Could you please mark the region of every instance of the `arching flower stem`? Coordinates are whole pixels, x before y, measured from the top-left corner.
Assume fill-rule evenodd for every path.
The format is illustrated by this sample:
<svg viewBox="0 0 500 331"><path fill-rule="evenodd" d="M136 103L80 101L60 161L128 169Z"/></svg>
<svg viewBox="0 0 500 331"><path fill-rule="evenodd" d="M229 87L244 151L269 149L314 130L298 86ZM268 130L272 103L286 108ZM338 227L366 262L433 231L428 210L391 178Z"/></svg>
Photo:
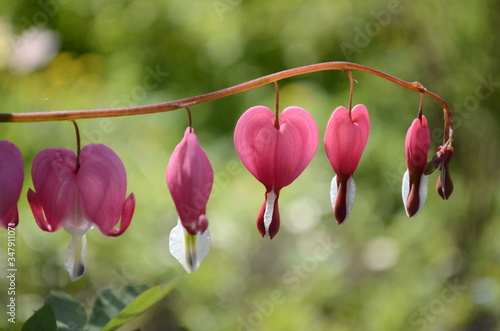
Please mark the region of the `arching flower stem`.
<svg viewBox="0 0 500 331"><path fill-rule="evenodd" d="M390 81L405 88L427 95L435 99L443 106L444 118L444 142L451 139L453 134L451 113L448 104L440 97L436 94L428 90L418 81L408 82L387 74L381 71L359 64L349 62L335 61L308 65L285 70L271 74L223 89L205 94L178 100L149 105L131 107L108 109L44 112L22 113L0 113L0 122L29 122L52 121L93 118L137 115L171 111L186 107L218 99L260 87L283 79L314 72L330 70L340 70L344 71L353 70L357 70L369 73Z"/></svg>

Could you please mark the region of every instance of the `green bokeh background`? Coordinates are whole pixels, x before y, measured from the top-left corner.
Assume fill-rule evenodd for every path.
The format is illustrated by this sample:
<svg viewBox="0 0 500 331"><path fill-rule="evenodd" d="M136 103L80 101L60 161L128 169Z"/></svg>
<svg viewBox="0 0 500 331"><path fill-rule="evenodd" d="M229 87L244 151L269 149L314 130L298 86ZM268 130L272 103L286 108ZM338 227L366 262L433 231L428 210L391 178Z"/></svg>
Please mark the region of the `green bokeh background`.
<svg viewBox="0 0 500 331"><path fill-rule="evenodd" d="M162 302L122 330L284 330L500 330L500 246L499 135L500 77L498 73L500 2L495 0L467 1L311 1L173 0L123 1L19 0L0 3L0 111L9 113L106 108L149 104L202 94L285 69L320 62L340 60L364 64L409 81L417 80L449 102L455 121L455 154L451 169L456 189L449 201L443 201L434 190L437 173L430 176L429 195L423 210L413 219L407 219L401 200L401 177L405 170L404 136L418 109L419 94L359 71L353 101L367 105L371 119L371 136L355 176L357 192L354 208L346 224L336 225L329 200L329 186L333 173L321 143L315 157L303 174L280 194L282 229L272 241L260 237L254 224L265 190L242 166L233 148L232 133L238 117L248 108L257 104L274 107L273 85L191 107L196 132L214 167L215 187L207 208L213 247L196 274L186 275L178 287ZM30 167L37 152L47 147L75 147L73 127L69 122L25 123L0 123L0 139L9 139L21 148L25 162L25 181L19 205L20 223L16 231L17 285L17 322L14 327L6 321L6 231L1 231L0 328L17 330L52 290L63 290L90 308L99 289L144 283L150 286L166 283L185 271L168 252L168 235L178 219L164 180L165 167L186 126L187 114L181 110L162 114L78 121L84 143L104 143L120 155L128 172L128 191L136 194L137 208L130 228L119 238L107 238L94 229L87 234L87 275L73 284L64 270L64 255L71 236L63 230L53 233L42 232L35 223L25 197L31 184ZM282 109L293 104L311 111L323 136L328 118L335 107L348 104L349 78L340 72L319 72L280 81ZM56 57L35 71L21 72L8 64L16 36L33 27L53 30L61 43ZM440 104L427 97L423 105L432 133L432 151L440 144L443 120ZM151 70L163 73L153 85ZM493 81L487 89L483 81Z"/></svg>

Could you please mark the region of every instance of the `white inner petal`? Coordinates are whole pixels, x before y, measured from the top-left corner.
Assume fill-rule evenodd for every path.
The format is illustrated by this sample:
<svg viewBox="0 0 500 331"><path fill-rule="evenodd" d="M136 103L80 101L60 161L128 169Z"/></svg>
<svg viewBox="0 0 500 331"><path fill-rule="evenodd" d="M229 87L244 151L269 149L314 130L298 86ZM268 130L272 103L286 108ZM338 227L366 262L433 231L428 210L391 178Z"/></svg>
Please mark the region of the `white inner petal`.
<svg viewBox="0 0 500 331"><path fill-rule="evenodd" d="M350 214L352 209L356 191L356 185L352 177L350 177L347 182L346 199L346 219L348 218Z"/></svg>
<svg viewBox="0 0 500 331"><path fill-rule="evenodd" d="M331 182L331 188L330 193L331 203L334 210L335 208L338 190L337 185L337 176L334 176Z"/></svg>
<svg viewBox="0 0 500 331"><path fill-rule="evenodd" d="M269 191L266 201L266 206L264 216L264 221L265 231L266 235L269 235L269 228L272 221L272 218L274 210L274 205L276 198L276 194L272 190L270 193Z"/></svg>
<svg viewBox="0 0 500 331"><path fill-rule="evenodd" d="M409 214L407 209L406 204L409 194L410 186L409 172L407 169L406 172L404 174L402 184L402 194L403 204L407 215L409 218Z"/></svg>
<svg viewBox="0 0 500 331"><path fill-rule="evenodd" d="M345 221L348 217L352 209L354 200L355 199L356 187L355 183L352 177L349 177L348 182L347 180L346 199L346 214ZM330 197L333 210L335 211L335 207L338 193L337 180L337 176L334 176L331 183Z"/></svg>
<svg viewBox="0 0 500 331"><path fill-rule="evenodd" d="M420 182L419 197L419 208L417 212L414 216L420 211L424 204L425 203L428 191L428 176L424 175L423 174Z"/></svg>
<svg viewBox="0 0 500 331"><path fill-rule="evenodd" d="M72 281L75 281L82 277L85 273L85 269L84 260L86 249L86 238L85 234L81 235L75 235L73 236L67 249L65 261L65 267Z"/></svg>
<svg viewBox="0 0 500 331"><path fill-rule="evenodd" d="M170 252L181 264L188 273L196 272L202 261L206 256L210 249L210 236L208 228L203 234L190 235L184 228L179 219L177 225L171 230L169 240L169 248Z"/></svg>

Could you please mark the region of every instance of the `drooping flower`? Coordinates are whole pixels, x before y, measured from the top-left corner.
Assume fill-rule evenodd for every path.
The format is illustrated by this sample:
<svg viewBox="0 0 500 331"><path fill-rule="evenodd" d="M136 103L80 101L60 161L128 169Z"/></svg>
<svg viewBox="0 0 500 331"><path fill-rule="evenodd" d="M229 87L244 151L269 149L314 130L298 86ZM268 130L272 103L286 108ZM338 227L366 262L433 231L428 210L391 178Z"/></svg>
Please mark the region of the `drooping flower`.
<svg viewBox="0 0 500 331"><path fill-rule="evenodd" d="M406 159L408 169L403 176L402 192L402 196L407 215L411 217L416 215L423 205L427 197L428 183L427 175L425 173L427 162L427 156L430 144L430 131L428 127L426 117L422 115L421 118L416 118L412 123L407 133L405 141Z"/></svg>
<svg viewBox="0 0 500 331"><path fill-rule="evenodd" d="M358 165L363 152L366 145L370 129L370 124L368 112L364 105L359 104L354 107L350 113L345 107L337 107L334 111L327 125L324 141L327 156L336 174L332 180L330 195L335 217L338 224L342 224L348 217L352 209L356 188L355 183L352 177Z"/></svg>
<svg viewBox="0 0 500 331"><path fill-rule="evenodd" d="M183 139L176 147L169 161L166 171L166 181L178 214L178 225L170 232L169 245L170 252L182 265L188 273L195 272L210 249L210 236L208 228L208 221L206 215L206 207L214 179L213 169L205 152L200 145L193 129L189 127L185 131Z"/></svg>
<svg viewBox="0 0 500 331"><path fill-rule="evenodd" d="M268 235L271 239L277 234L280 224L278 201L280 190L294 181L303 171L311 161L316 151L318 142L318 129L312 116L304 109L297 107L288 107L282 112L277 122L274 114L269 108L262 106L256 106L249 109L241 116L236 125L234 136L235 148L242 162L252 175L266 187L265 198L257 218L257 227L263 238Z"/></svg>
<svg viewBox="0 0 500 331"><path fill-rule="evenodd" d="M72 281L79 279L85 273L84 258L86 246L85 232L96 226L103 235L115 237L120 235L129 227L135 207L135 197L131 193L126 199L126 173L123 164L118 156L109 148L101 144L89 144L82 149L78 157L72 150L61 148L50 148L40 151L33 161L32 172L34 191L30 189L28 193L28 200L38 226L44 231L53 232L62 227L73 236L66 254L65 267L69 274ZM114 228L121 219L119 229Z"/></svg>
<svg viewBox="0 0 500 331"><path fill-rule="evenodd" d="M19 219L17 205L22 187L24 176L24 172L23 159L20 151L16 145L6 140L0 140L0 227L6 228L11 227L16 227Z"/></svg>
<svg viewBox="0 0 500 331"><path fill-rule="evenodd" d="M440 172L436 186L436 189L439 195L445 200L449 198L453 191L454 187L449 170L449 164L454 154L454 148L450 146L446 147L440 146L438 148L440 156L439 160Z"/></svg>

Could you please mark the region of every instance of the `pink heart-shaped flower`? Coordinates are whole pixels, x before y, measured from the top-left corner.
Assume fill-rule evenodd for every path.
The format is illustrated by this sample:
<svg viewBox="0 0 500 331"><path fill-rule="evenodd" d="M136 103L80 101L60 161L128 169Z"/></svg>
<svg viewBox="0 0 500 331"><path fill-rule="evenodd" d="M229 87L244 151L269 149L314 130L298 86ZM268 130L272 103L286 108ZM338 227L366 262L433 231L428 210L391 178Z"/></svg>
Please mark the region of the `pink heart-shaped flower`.
<svg viewBox="0 0 500 331"><path fill-rule="evenodd" d="M267 234L272 238L279 230L279 214L277 200L281 189L290 184L299 176L311 161L316 151L318 142L318 129L312 116L305 110L299 107L288 107L281 113L277 124L275 115L269 108L262 106L256 106L247 110L239 119L235 129L234 138L236 150L241 160L250 173L266 187L266 198L257 219L257 226L263 237Z"/></svg>
<svg viewBox="0 0 500 331"><path fill-rule="evenodd" d="M24 171L23 158L18 147L9 141L5 140L0 140L0 227L4 228L15 227L17 226L19 218L17 205L22 188L24 176Z"/></svg>
<svg viewBox="0 0 500 331"><path fill-rule="evenodd" d="M345 107L337 107L333 113L327 125L324 141L327 156L333 168L337 175L333 179L331 185L331 201L338 224L343 223L349 215L353 205L356 187L352 176L358 165L363 152L366 145L370 129L370 123L367 108L363 105L359 104L354 107L350 113Z"/></svg>

